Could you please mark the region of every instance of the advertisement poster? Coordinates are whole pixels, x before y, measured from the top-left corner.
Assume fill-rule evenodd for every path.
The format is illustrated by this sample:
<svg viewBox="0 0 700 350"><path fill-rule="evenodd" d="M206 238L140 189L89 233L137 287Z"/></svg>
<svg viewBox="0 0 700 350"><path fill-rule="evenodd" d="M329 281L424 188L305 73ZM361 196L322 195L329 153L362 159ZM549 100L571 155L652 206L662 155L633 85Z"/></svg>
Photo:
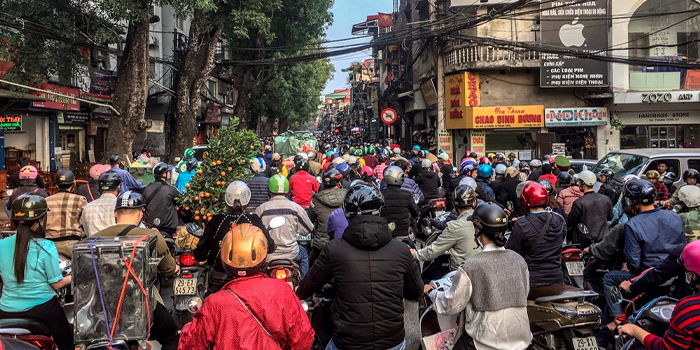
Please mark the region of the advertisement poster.
<svg viewBox="0 0 700 350"><path fill-rule="evenodd" d="M475 131L470 131L470 150L480 155L485 154L485 132Z"/></svg>
<svg viewBox="0 0 700 350"><path fill-rule="evenodd" d="M453 146L453 140L451 131L447 130L438 130L438 150L444 150L448 155L450 160L454 161Z"/></svg>

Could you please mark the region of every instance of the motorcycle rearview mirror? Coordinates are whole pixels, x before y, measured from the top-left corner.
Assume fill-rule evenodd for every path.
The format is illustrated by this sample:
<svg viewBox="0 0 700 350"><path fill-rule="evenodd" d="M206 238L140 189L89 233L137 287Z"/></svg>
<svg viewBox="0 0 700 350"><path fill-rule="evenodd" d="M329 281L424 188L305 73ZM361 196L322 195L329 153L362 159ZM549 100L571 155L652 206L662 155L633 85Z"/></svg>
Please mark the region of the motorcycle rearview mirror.
<svg viewBox="0 0 700 350"><path fill-rule="evenodd" d="M586 225L582 223L579 223L577 226L578 230L584 235L588 235L589 233L588 229Z"/></svg>
<svg viewBox="0 0 700 350"><path fill-rule="evenodd" d="M192 235L199 238L202 236L203 232L201 226L195 223L188 223L186 227L187 232Z"/></svg>
<svg viewBox="0 0 700 350"><path fill-rule="evenodd" d="M676 213L678 213L682 211L683 209L682 205L678 204L674 204L676 205L673 205L671 210Z"/></svg>
<svg viewBox="0 0 700 350"><path fill-rule="evenodd" d="M514 210L514 205L512 201L507 201L506 206L506 208L509 210L507 211L513 212Z"/></svg>
<svg viewBox="0 0 700 350"><path fill-rule="evenodd" d="M271 219L269 223L269 228L271 229L275 229L284 226L284 225L286 222L286 220L284 216L276 216Z"/></svg>
<svg viewBox="0 0 700 350"><path fill-rule="evenodd" d="M614 304L620 304L623 302L623 298L621 290L619 286L612 286L611 291L611 300L612 300Z"/></svg>

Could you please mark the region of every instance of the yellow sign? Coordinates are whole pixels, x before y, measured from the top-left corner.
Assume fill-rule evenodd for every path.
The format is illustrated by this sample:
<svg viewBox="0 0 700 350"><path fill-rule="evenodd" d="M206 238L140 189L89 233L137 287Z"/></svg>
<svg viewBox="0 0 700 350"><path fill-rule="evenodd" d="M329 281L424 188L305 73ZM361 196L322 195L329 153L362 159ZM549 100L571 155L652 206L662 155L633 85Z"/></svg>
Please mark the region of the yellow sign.
<svg viewBox="0 0 700 350"><path fill-rule="evenodd" d="M485 152L485 132L481 131L470 131L470 150L478 155L483 155Z"/></svg>
<svg viewBox="0 0 700 350"><path fill-rule="evenodd" d="M466 117L466 109L472 107L476 107L480 105L479 74L477 73L465 72L446 76L444 82L447 123L449 129L454 129L449 126L452 121L458 123Z"/></svg>
<svg viewBox="0 0 700 350"><path fill-rule="evenodd" d="M444 150L448 155L450 160L453 160L453 143L452 132L448 130L438 130L438 150Z"/></svg>
<svg viewBox="0 0 700 350"><path fill-rule="evenodd" d="M505 106L483 107L465 108L462 119L451 119L448 114L447 121L447 129L497 129L544 127L544 107L541 105L530 105L528 106Z"/></svg>

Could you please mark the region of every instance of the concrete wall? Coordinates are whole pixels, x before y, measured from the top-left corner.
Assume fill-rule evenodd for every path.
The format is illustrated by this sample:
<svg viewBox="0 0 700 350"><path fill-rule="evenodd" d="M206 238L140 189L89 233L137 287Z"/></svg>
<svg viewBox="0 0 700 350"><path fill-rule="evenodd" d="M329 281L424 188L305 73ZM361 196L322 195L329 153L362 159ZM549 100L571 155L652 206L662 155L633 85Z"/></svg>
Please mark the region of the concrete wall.
<svg viewBox="0 0 700 350"><path fill-rule="evenodd" d="M573 89L558 88L556 89L545 89L539 87L539 71L535 69L529 70L505 71L505 74L501 74L501 71L479 71L480 77L481 101L481 106L524 105L534 105L543 104L545 108L564 107L586 107L587 105L581 100L575 97Z"/></svg>

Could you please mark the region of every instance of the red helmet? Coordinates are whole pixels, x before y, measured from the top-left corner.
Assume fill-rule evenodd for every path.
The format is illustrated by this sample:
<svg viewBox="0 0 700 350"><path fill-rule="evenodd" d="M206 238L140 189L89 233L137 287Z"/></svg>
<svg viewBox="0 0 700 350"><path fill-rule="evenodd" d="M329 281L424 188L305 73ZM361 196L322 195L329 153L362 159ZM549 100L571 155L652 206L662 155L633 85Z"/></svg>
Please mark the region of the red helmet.
<svg viewBox="0 0 700 350"><path fill-rule="evenodd" d="M526 185L523 189L520 199L521 206L526 210L533 207L544 206L548 204L549 200L549 195L547 190L539 183L534 182Z"/></svg>

